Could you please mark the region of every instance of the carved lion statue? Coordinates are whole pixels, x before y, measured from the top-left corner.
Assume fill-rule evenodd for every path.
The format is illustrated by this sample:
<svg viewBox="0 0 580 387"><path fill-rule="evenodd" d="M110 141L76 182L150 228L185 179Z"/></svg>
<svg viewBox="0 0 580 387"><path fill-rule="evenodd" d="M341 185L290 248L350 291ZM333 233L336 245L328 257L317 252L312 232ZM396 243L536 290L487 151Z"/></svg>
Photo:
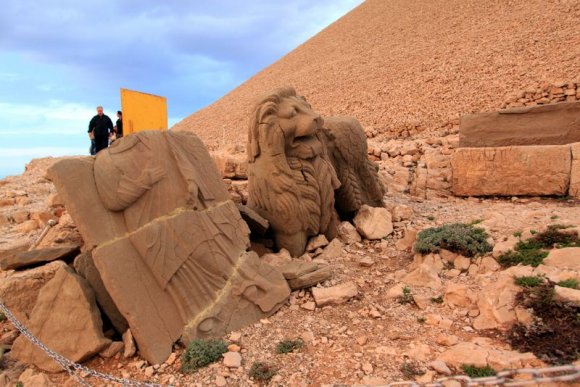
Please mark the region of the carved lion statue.
<svg viewBox="0 0 580 387"><path fill-rule="evenodd" d="M259 101L250 120L247 149L248 157L248 174L249 206L270 222L277 247L286 249L294 256L300 256L304 252L308 238L323 233L329 240L335 237L339 214L345 218L352 217L362 205L381 206L384 190L378 179L376 165L368 160L366 137L359 123L355 119L338 117L325 120L313 110L303 97L297 95L293 88L288 87L275 90Z"/></svg>

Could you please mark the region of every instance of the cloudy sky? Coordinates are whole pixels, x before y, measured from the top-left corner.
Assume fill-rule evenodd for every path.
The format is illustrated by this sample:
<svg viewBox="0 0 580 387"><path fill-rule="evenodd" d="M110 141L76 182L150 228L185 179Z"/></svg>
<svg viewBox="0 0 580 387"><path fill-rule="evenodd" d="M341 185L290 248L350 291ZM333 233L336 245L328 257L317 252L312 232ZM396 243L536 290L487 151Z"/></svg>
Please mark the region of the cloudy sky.
<svg viewBox="0 0 580 387"><path fill-rule="evenodd" d="M211 2L176 0L166 2L153 0L99 1L55 0L44 1L22 0L3 0L0 15L0 177L21 173L26 162L35 157L74 154L87 154L89 145L86 133L88 122L95 113L95 107L101 103L113 120L116 110L120 109L119 89L123 87L168 97L169 125L214 101L266 66L272 63L362 2L362 0L245 0L215 0Z"/></svg>

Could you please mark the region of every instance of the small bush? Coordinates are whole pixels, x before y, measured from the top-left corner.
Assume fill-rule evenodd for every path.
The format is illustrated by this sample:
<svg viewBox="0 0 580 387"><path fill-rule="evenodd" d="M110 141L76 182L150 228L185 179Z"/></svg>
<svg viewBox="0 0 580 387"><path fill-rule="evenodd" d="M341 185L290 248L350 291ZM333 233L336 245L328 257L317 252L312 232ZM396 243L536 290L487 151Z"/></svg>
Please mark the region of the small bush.
<svg viewBox="0 0 580 387"><path fill-rule="evenodd" d="M486 240L488 236L484 229L468 224L457 223L446 225L439 227L425 229L418 234L417 241L414 246L415 252L423 254L434 253L444 249L469 257L486 253L492 250L492 247Z"/></svg>
<svg viewBox="0 0 580 387"><path fill-rule="evenodd" d="M270 380L276 373L276 369L266 363L260 362L254 362L251 367L249 374L250 377L257 381L266 382Z"/></svg>
<svg viewBox="0 0 580 387"><path fill-rule="evenodd" d="M517 231L513 233L513 236L519 238L522 236L522 232L521 231Z"/></svg>
<svg viewBox="0 0 580 387"><path fill-rule="evenodd" d="M304 343L301 339L297 339L295 340L288 340L282 341L277 344L276 351L279 354L286 354L294 351L303 347Z"/></svg>
<svg viewBox="0 0 580 387"><path fill-rule="evenodd" d="M578 289L579 287L579 281L575 279L569 279L565 280L559 281L557 285L563 287L574 289Z"/></svg>
<svg viewBox="0 0 580 387"><path fill-rule="evenodd" d="M181 371L188 373L194 372L201 368L219 360L223 354L227 352L227 344L225 341L216 339L206 340L197 339L192 341L187 347L182 356L182 362Z"/></svg>
<svg viewBox="0 0 580 387"><path fill-rule="evenodd" d="M406 361L401 365L400 370L402 374L403 374L406 379L412 379L417 376L419 376L425 374L425 370L421 368L421 367L417 362L413 361Z"/></svg>
<svg viewBox="0 0 580 387"><path fill-rule="evenodd" d="M7 319L4 313L0 311L0 322L6 321Z"/></svg>
<svg viewBox="0 0 580 387"><path fill-rule="evenodd" d="M402 290L403 294L399 298L399 303L402 304L409 304L414 303L414 301L411 290L407 287L404 287Z"/></svg>
<svg viewBox="0 0 580 387"><path fill-rule="evenodd" d="M440 296L434 297L431 298L431 302L439 304L441 304L445 301L444 300L442 295L438 295Z"/></svg>
<svg viewBox="0 0 580 387"><path fill-rule="evenodd" d="M424 317L418 317L417 320L418 323L422 324L426 322L426 318Z"/></svg>
<svg viewBox="0 0 580 387"><path fill-rule="evenodd" d="M528 288L536 287L544 283L543 279L537 276L521 276L523 277L518 277L515 279L515 283L519 286L525 287Z"/></svg>
<svg viewBox="0 0 580 387"><path fill-rule="evenodd" d="M463 364L461 368L465 374L472 378L487 377L493 376L497 374L495 370L489 366L482 367L478 367L474 365L470 364Z"/></svg>
<svg viewBox="0 0 580 387"><path fill-rule="evenodd" d="M532 238L525 241L518 242L515 247L515 251L511 250L503 254L498 258L498 262L505 267L514 266L520 264L536 267L541 264L548 255L547 249L551 249L555 247L571 247L580 246L580 241L577 235L561 232L560 230L570 227L557 224L548 226L547 230L540 233L534 233Z"/></svg>

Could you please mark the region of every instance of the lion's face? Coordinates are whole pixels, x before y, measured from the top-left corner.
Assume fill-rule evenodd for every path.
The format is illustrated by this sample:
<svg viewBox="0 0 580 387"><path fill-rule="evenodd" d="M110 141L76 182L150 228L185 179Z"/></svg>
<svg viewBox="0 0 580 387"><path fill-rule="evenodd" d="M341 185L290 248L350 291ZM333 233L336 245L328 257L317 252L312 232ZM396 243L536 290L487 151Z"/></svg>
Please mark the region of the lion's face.
<svg viewBox="0 0 580 387"><path fill-rule="evenodd" d="M287 150L295 149L301 145L317 140L316 137L317 132L322 128L323 120L321 116L312 110L309 104L303 99L299 97L287 97L282 100L278 106L278 111L277 118L278 124L284 135Z"/></svg>

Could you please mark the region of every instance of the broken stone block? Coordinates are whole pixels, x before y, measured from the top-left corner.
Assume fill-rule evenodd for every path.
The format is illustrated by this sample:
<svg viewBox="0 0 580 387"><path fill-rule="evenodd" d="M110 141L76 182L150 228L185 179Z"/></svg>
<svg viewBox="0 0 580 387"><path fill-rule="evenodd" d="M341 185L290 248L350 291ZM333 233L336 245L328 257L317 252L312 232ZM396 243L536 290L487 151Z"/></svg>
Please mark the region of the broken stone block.
<svg viewBox="0 0 580 387"><path fill-rule="evenodd" d="M497 195L506 196L529 195L567 195L570 182L571 160L570 145L546 145L544 146L531 146L488 148L460 148L452 155L453 183L453 193L459 196L484 196Z"/></svg>
<svg viewBox="0 0 580 387"><path fill-rule="evenodd" d="M48 172L87 245L93 248L93 260L107 292L128 323L142 356L151 364L161 364L171 354L173 343L180 338L186 343L195 338L217 337L272 314L286 301L290 291L282 274L260 260L255 253L249 251L249 230L227 190L204 144L193 133L146 131L119 139L95 158L70 158L55 163Z"/></svg>
<svg viewBox="0 0 580 387"><path fill-rule="evenodd" d="M463 116L460 121L459 136L459 147L493 147L543 145L562 145L576 142L580 142L580 102L508 109L497 112L487 112Z"/></svg>
<svg viewBox="0 0 580 387"><path fill-rule="evenodd" d="M244 205L238 204L237 206L243 219L247 224L253 236L264 236L266 232L269 228L269 223L266 219L262 217L255 211L248 207Z"/></svg>
<svg viewBox="0 0 580 387"><path fill-rule="evenodd" d="M327 246L328 245L328 241L326 237L325 236L321 234L311 238L308 243L306 247L306 251L308 252L312 252L318 249L319 248L323 248Z"/></svg>
<svg viewBox="0 0 580 387"><path fill-rule="evenodd" d="M26 323L36 303L41 288L54 277L55 273L61 268L66 267L66 264L62 261L54 261L43 266L14 273L8 277L0 279L0 298L4 304L15 316L19 321Z"/></svg>
<svg viewBox="0 0 580 387"><path fill-rule="evenodd" d="M87 280L95 294L97 302L103 311L109 319L117 332L122 333L128 329L128 323L119 310L103 284L101 277L94 263L91 250L81 254L74 260L74 267L77 273Z"/></svg>
<svg viewBox="0 0 580 387"><path fill-rule="evenodd" d="M559 269L568 269L580 271L580 247L571 247L567 248L557 249L552 249L547 257L544 259L543 264L547 266L555 267Z"/></svg>
<svg viewBox="0 0 580 387"><path fill-rule="evenodd" d="M358 296L358 288L354 282L347 282L342 284L326 288L312 288L312 294L317 306L322 307L326 305L337 305L342 304L346 302L352 298Z"/></svg>
<svg viewBox="0 0 580 387"><path fill-rule="evenodd" d="M349 222L341 222L337 229L338 237L344 244L351 244L356 243L361 241L362 239L359 233L357 232L355 227Z"/></svg>
<svg viewBox="0 0 580 387"><path fill-rule="evenodd" d="M49 262L57 260L66 260L71 259L77 255L80 251L80 246L68 246L64 247L49 248L27 251L5 256L0 259L0 269L5 270L10 270L23 268L45 262Z"/></svg>
<svg viewBox="0 0 580 387"><path fill-rule="evenodd" d="M103 336L102 329L102 323L92 290L83 278L77 275L69 267L61 267L50 281L41 289L35 306L30 317L28 328L39 340L49 348L63 356L75 362L81 362L100 352L109 345L110 341ZM50 358L38 347L22 335L14 343L11 353L15 358L22 362L34 365L46 371L53 372L63 371L61 366Z"/></svg>
<svg viewBox="0 0 580 387"><path fill-rule="evenodd" d="M311 287L317 284L327 280L332 277L332 268L329 266L319 268L317 263L315 264L317 268L313 271L304 274L296 278L288 280L288 284L292 290L297 290Z"/></svg>
<svg viewBox="0 0 580 387"><path fill-rule="evenodd" d="M381 239L391 234L393 230L392 217L391 213L385 208L377 208L363 205L354 218L354 223L358 232L365 238L370 240Z"/></svg>

